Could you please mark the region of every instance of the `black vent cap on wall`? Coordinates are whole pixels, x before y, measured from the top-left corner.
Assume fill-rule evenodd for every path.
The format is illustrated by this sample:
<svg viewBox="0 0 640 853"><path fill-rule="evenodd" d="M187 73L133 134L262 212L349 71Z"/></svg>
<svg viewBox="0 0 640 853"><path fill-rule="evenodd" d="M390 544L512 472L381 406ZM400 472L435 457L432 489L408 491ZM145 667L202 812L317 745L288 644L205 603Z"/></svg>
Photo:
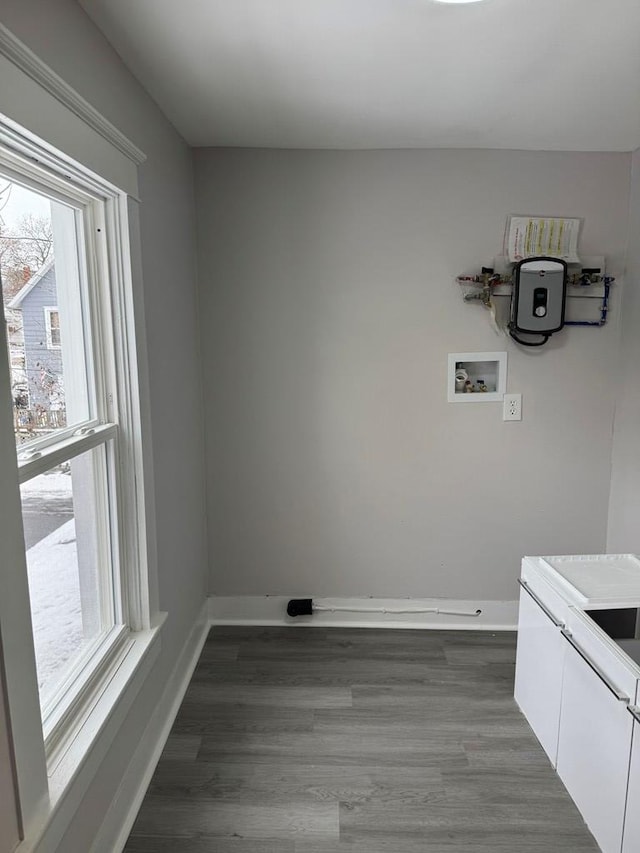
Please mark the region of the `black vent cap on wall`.
<svg viewBox="0 0 640 853"><path fill-rule="evenodd" d="M287 616L294 617L305 615L312 615L313 611L313 604L312 599L293 599L288 602L287 609Z"/></svg>

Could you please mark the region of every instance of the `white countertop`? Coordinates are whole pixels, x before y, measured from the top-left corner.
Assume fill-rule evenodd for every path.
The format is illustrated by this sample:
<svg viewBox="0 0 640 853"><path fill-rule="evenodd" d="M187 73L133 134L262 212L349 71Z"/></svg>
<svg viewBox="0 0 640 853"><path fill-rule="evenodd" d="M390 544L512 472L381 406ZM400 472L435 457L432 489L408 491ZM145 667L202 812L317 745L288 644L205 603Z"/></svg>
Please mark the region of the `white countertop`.
<svg viewBox="0 0 640 853"><path fill-rule="evenodd" d="M640 606L640 559L631 553L622 555L607 555L551 556L531 558L539 569L553 585L583 607L608 607Z"/></svg>

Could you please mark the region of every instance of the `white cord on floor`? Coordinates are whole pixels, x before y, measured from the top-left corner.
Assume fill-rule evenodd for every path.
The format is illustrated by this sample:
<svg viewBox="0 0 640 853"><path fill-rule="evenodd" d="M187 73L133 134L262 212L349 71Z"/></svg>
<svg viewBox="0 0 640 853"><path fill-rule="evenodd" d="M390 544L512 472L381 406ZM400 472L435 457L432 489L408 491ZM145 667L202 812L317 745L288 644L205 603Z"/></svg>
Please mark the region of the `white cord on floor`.
<svg viewBox="0 0 640 853"><path fill-rule="evenodd" d="M313 603L313 611L343 612L362 613L405 614L420 614L429 613L460 616L476 617L481 614L480 608L473 612L435 608L392 608L370 607L331 606L323 605L317 605Z"/></svg>

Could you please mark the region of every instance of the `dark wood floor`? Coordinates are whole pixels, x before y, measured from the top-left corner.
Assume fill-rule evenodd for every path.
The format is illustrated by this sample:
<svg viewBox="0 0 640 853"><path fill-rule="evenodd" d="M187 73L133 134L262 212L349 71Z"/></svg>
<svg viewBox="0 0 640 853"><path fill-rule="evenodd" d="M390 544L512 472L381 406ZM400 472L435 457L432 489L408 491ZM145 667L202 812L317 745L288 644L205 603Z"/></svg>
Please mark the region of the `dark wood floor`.
<svg viewBox="0 0 640 853"><path fill-rule="evenodd" d="M598 848L513 700L515 634L505 633L293 628L213 628L126 847L124 853L437 853L594 853Z"/></svg>

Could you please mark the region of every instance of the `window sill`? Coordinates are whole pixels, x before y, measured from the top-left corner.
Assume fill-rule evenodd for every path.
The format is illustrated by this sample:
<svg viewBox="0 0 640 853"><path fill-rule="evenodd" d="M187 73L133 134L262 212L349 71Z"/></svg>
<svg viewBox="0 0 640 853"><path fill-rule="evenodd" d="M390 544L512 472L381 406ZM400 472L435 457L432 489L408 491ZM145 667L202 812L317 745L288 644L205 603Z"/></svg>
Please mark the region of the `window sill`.
<svg viewBox="0 0 640 853"><path fill-rule="evenodd" d="M26 837L17 848L16 853L30 853L34 850L51 851L56 849L118 732L126 716L158 657L161 649L161 628L168 614L160 613L156 618L151 629L131 634L108 675L96 690L92 709L50 757L48 771L49 797L47 802L43 802L36 817L26 829Z"/></svg>

